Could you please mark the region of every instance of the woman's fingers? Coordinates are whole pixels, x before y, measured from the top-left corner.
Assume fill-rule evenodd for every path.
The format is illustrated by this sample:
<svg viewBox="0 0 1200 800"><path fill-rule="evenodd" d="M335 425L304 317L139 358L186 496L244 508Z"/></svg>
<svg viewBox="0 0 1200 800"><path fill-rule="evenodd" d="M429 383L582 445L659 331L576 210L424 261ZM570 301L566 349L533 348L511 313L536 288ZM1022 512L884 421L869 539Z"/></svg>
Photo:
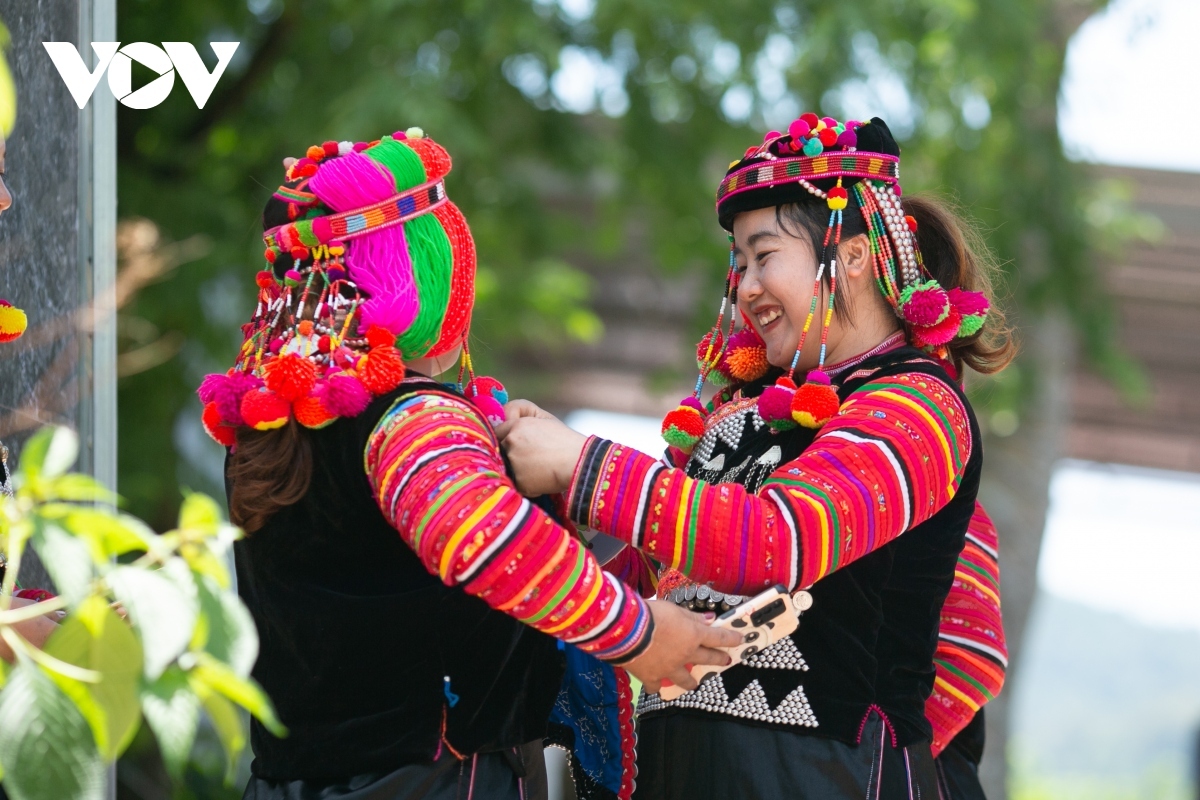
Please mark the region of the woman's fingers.
<svg viewBox="0 0 1200 800"><path fill-rule="evenodd" d="M554 418L531 401L520 399L511 401L504 406L506 417L505 422L495 428L496 435L501 442L505 440L518 420L525 417L542 418Z"/></svg>
<svg viewBox="0 0 1200 800"><path fill-rule="evenodd" d="M700 646L693 653L691 663L702 665L725 666L729 664L731 659L727 651Z"/></svg>
<svg viewBox="0 0 1200 800"><path fill-rule="evenodd" d="M689 671L683 668L679 668L670 673L666 678L672 683L686 690L692 690L698 687L698 681L691 675Z"/></svg>
<svg viewBox="0 0 1200 800"><path fill-rule="evenodd" d="M730 628L708 626L700 633L700 645L709 648L721 648L734 647L742 643L742 634Z"/></svg>

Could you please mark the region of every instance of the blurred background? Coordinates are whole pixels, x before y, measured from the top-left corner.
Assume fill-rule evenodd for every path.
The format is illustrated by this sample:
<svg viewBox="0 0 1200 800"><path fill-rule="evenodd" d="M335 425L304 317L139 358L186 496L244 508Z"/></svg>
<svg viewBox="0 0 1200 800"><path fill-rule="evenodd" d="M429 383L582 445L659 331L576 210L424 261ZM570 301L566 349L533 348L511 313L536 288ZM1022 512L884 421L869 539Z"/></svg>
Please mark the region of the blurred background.
<svg viewBox="0 0 1200 800"><path fill-rule="evenodd" d="M904 148L904 189L948 196L979 222L1005 269L1000 292L1022 339L1022 357L999 378L968 382L988 438L984 501L1000 528L1005 618L1012 656L1008 687L989 709L985 781L992 799L1194 799L1200 743L1200 361L1200 96L1191 73L1200 6L1195 0L864 0L852 3L746 0L117 0L116 40L190 41L213 67L208 41L242 42L203 110L179 87L154 110L118 109L116 122L118 486L132 510L163 529L173 525L183 486L221 494L222 451L202 432L194 389L203 375L230 364L255 298L252 276L261 262L259 211L282 176L280 160L324 139L370 139L419 124L455 156L448 189L471 223L481 257L472 352L482 368L577 426L656 453L658 421L694 381L693 345L715 314L728 251L711 209L715 186L729 159L808 109L842 118L885 117ZM80 0L0 0L21 113L8 145L8 178L18 204L0 223L0 293L30 312L31 334L4 352L0 435L15 449L36 424L74 415L81 385L59 356L71 331L33 336L72 309L82 269L73 221L48 222L65 204L58 182L76 180L88 135L40 42L88 40ZM150 738L143 736L119 766L120 798L233 798L215 743L200 741L186 786L169 786ZM158 76L134 61L134 89Z"/></svg>

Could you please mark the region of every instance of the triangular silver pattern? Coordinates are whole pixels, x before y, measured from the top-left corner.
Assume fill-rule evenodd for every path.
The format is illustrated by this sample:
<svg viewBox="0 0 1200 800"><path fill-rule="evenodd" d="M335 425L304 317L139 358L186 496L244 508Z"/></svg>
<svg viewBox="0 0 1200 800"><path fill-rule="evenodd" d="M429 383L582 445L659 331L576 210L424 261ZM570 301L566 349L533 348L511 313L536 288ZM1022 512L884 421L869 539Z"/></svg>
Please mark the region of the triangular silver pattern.
<svg viewBox="0 0 1200 800"><path fill-rule="evenodd" d="M745 659L744 663L749 666L757 668L808 671L809 667L791 636L787 636L765 649Z"/></svg>
<svg viewBox="0 0 1200 800"><path fill-rule="evenodd" d="M790 692L774 710L769 707L765 693L757 680L751 681L736 699L729 701L721 676L717 674L702 684L697 690L688 693L673 701L663 701L659 695L642 692L636 711L638 715L668 708L691 708L713 712L735 717L802 727L818 727L819 723L811 709L802 686Z"/></svg>

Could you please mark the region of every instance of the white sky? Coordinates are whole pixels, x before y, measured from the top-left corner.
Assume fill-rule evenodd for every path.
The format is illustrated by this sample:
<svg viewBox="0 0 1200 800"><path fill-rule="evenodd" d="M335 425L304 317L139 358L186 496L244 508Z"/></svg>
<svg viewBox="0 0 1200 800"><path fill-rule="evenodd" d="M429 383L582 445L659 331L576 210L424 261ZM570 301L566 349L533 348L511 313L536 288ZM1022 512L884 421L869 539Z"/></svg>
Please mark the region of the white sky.
<svg viewBox="0 0 1200 800"><path fill-rule="evenodd" d="M1051 486L1051 500L1039 566L1039 587L1056 595L1098 609L1119 613L1145 624L1163 627L1200 629L1200 475L1065 460L1054 473ZM665 448L659 433L660 419L584 409L569 414L565 422L580 433L599 435L656 456Z"/></svg>
<svg viewBox="0 0 1200 800"><path fill-rule="evenodd" d="M1200 86L1195 79L1196 37L1200 30L1200 0L1113 0L1104 12L1089 19L1070 41L1062 90L1059 124L1064 146L1071 157L1092 162L1200 172Z"/></svg>

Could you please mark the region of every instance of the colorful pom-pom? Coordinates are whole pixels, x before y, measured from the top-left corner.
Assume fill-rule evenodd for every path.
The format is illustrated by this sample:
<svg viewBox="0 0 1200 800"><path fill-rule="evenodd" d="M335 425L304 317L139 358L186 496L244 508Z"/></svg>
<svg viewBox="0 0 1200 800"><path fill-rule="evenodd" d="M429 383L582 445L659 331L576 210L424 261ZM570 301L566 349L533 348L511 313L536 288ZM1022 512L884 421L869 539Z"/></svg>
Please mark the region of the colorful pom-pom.
<svg viewBox="0 0 1200 800"><path fill-rule="evenodd" d="M314 162L319 162L325 158L326 153L322 147L315 145L306 149L306 157Z"/></svg>
<svg viewBox="0 0 1200 800"><path fill-rule="evenodd" d="M28 323L27 317L24 311L12 305L7 300L0 300L0 343L5 343L13 341L21 336L26 330Z"/></svg>
<svg viewBox="0 0 1200 800"><path fill-rule="evenodd" d="M280 252L275 247L269 247L264 252L264 259L270 264L274 264Z"/></svg>
<svg viewBox="0 0 1200 800"><path fill-rule="evenodd" d="M502 404L498 402L496 398L489 394L485 394L472 397L472 402L483 416L485 417L492 426L497 426L503 423L506 419L506 414Z"/></svg>
<svg viewBox="0 0 1200 800"><path fill-rule="evenodd" d="M298 177L310 177L316 174L319 166L314 162L308 159L308 163L294 165L292 171L293 176Z"/></svg>
<svg viewBox="0 0 1200 800"><path fill-rule="evenodd" d="M327 141L322 144L322 148L325 156L328 157L338 156L340 152L339 143L335 141Z"/></svg>
<svg viewBox="0 0 1200 800"><path fill-rule="evenodd" d="M962 323L962 317L957 309L951 308L946 317L934 325L913 328L912 334L913 342L919 348L935 347L946 344L956 336Z"/></svg>
<svg viewBox="0 0 1200 800"><path fill-rule="evenodd" d="M225 424L222 420L216 402L209 402L204 407L202 415L202 424L207 434L218 443L225 447L232 447L236 442L236 428Z"/></svg>
<svg viewBox="0 0 1200 800"><path fill-rule="evenodd" d="M964 338L972 336L979 332L983 327L986 321L986 315L963 315L955 338Z"/></svg>
<svg viewBox="0 0 1200 800"><path fill-rule="evenodd" d="M826 116L826 117L821 118L821 122L823 122L827 128L834 128L840 123L834 118Z"/></svg>
<svg viewBox="0 0 1200 800"><path fill-rule="evenodd" d="M696 348L696 362L698 369L702 372L707 372L713 369L720 360L725 344L723 334L718 330L711 330L703 336Z"/></svg>
<svg viewBox="0 0 1200 800"><path fill-rule="evenodd" d="M288 402L293 402L308 395L315 386L317 376L316 367L311 361L296 354L286 354L269 361L264 370L264 380L266 387Z"/></svg>
<svg viewBox="0 0 1200 800"><path fill-rule="evenodd" d="M796 390L794 382L789 378L785 376L778 379L775 385L766 387L758 398L757 405L759 416L774 430L788 430L795 427L796 423L791 414L791 403Z"/></svg>
<svg viewBox="0 0 1200 800"><path fill-rule="evenodd" d="M847 148L855 148L857 145L857 135L854 130L847 128L838 135L836 143L840 146Z"/></svg>
<svg viewBox="0 0 1200 800"><path fill-rule="evenodd" d="M291 403L265 387L261 387L253 391L246 393L241 402L240 413L246 424L257 430L264 431L280 428L290 420Z"/></svg>
<svg viewBox="0 0 1200 800"><path fill-rule="evenodd" d="M817 137L815 137L806 141L802 149L805 156L812 157L818 157L823 151L823 146L821 140Z"/></svg>
<svg viewBox="0 0 1200 800"><path fill-rule="evenodd" d="M365 387L376 396L387 394L396 388L405 377L406 369L399 351L394 346L376 346L359 360L358 369L360 379Z"/></svg>
<svg viewBox="0 0 1200 800"><path fill-rule="evenodd" d="M964 316L975 315L986 315L990 308L990 303L986 295L981 292L970 291L959 288L953 288L947 292L950 303Z"/></svg>
<svg viewBox="0 0 1200 800"><path fill-rule="evenodd" d="M945 320L951 309L949 298L944 289L934 280L929 280L922 283L914 284L905 288L901 294L897 307L903 319L909 324L915 327L930 327Z"/></svg>
<svg viewBox="0 0 1200 800"><path fill-rule="evenodd" d="M464 395L473 399L478 397L489 396L493 398L501 405L507 404L509 395L501 382L489 376L477 376L468 382L464 389Z"/></svg>
<svg viewBox="0 0 1200 800"><path fill-rule="evenodd" d="M682 404L665 416L662 428L662 436L668 444L689 454L694 447L704 434L704 422L701 412L690 406Z"/></svg>
<svg viewBox="0 0 1200 800"><path fill-rule="evenodd" d="M782 133L776 130L771 130L766 133L763 138L764 142L765 143L781 137Z"/></svg>
<svg viewBox="0 0 1200 800"><path fill-rule="evenodd" d="M828 191L826 200L828 208L832 210L840 210L845 209L848 203L848 194L846 190L839 185L833 188Z"/></svg>
<svg viewBox="0 0 1200 800"><path fill-rule="evenodd" d="M736 380L744 382L756 380L762 377L770 366L767 360L765 345L753 327L747 326L730 336L726 359L730 376Z"/></svg>
<svg viewBox="0 0 1200 800"><path fill-rule="evenodd" d="M422 128L414 126L409 128L405 131L406 137L410 139L424 139L425 134Z"/></svg>
<svg viewBox="0 0 1200 800"><path fill-rule="evenodd" d="M329 353L331 349L332 343L331 337L328 335L323 335L318 338L317 343L318 352L325 354Z"/></svg>
<svg viewBox="0 0 1200 800"><path fill-rule="evenodd" d="M706 416L707 412L702 402L697 398L693 396L689 396L680 401L679 407L684 407L689 408L699 413L702 417Z"/></svg>
<svg viewBox="0 0 1200 800"><path fill-rule="evenodd" d="M302 320L297 326L297 332L302 336L310 336L313 332L314 328L314 324L312 320Z"/></svg>
<svg viewBox="0 0 1200 800"><path fill-rule="evenodd" d="M321 402L329 413L341 417L355 417L362 413L371 403L372 395L356 376L345 372L331 374L324 382L320 392Z"/></svg>
<svg viewBox="0 0 1200 800"><path fill-rule="evenodd" d="M907 226L910 231L915 234L918 230L918 222L914 217L910 215L905 215L905 221Z"/></svg>
<svg viewBox="0 0 1200 800"><path fill-rule="evenodd" d="M310 395L293 402L292 411L297 421L306 428L315 429L323 428L335 421L338 417L330 413L323 405L320 398Z"/></svg>
<svg viewBox="0 0 1200 800"><path fill-rule="evenodd" d="M371 325L366 332L366 339L371 348L393 346L396 338L395 334L383 326L377 325Z"/></svg>
<svg viewBox="0 0 1200 800"><path fill-rule="evenodd" d="M320 243L328 243L333 236L333 232L329 218L325 216L320 216L311 220L311 229L313 234Z"/></svg>
<svg viewBox="0 0 1200 800"><path fill-rule="evenodd" d="M838 134L832 127L826 127L825 129L821 130L818 136L820 143L826 147L833 147L837 142L838 138Z"/></svg>
<svg viewBox="0 0 1200 800"><path fill-rule="evenodd" d="M223 423L230 426L245 424L240 411L240 405L245 394L261 386L262 381L250 373L231 372L230 374L211 374L205 377L197 392L202 403L215 405L220 418Z"/></svg>
<svg viewBox="0 0 1200 800"><path fill-rule="evenodd" d="M795 140L798 140L808 136L811 131L811 126L803 119L797 119L790 124L788 130L789 135Z"/></svg>
<svg viewBox="0 0 1200 800"><path fill-rule="evenodd" d="M815 370L808 374L806 382L796 390L791 402L790 411L793 421L806 428L815 429L824 425L837 413L840 403L837 393L830 384L830 379L823 371Z"/></svg>
<svg viewBox="0 0 1200 800"><path fill-rule="evenodd" d="M332 283L343 280L345 279L347 274L344 268L340 266L330 266L326 271L327 282Z"/></svg>
<svg viewBox="0 0 1200 800"><path fill-rule="evenodd" d="M820 120L815 113L808 112L801 115L800 119L808 124L811 129L816 127L820 122Z"/></svg>

